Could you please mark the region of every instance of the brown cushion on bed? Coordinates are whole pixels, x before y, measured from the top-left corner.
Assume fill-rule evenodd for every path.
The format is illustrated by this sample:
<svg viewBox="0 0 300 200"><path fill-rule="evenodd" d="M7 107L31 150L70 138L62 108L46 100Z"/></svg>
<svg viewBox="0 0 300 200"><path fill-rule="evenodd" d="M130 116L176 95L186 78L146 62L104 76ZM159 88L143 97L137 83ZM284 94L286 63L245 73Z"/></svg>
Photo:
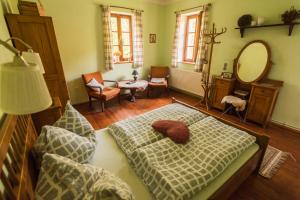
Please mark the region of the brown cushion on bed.
<svg viewBox="0 0 300 200"><path fill-rule="evenodd" d="M158 120L160 121L155 121L152 125L153 128L157 131L168 137L174 141L176 143L182 144L186 143L189 139L190 134L187 126L184 122L171 120Z"/></svg>

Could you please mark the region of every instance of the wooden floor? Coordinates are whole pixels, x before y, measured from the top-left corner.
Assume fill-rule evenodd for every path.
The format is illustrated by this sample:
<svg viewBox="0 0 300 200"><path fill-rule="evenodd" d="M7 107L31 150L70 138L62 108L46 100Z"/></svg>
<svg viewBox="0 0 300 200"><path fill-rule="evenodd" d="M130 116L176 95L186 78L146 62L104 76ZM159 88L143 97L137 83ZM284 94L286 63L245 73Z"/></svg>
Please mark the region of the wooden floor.
<svg viewBox="0 0 300 200"><path fill-rule="evenodd" d="M300 134L295 133L275 127L263 129L253 124L246 123L248 124L241 123L235 116L224 115L225 118L229 119L242 124L247 127L257 131L261 133L265 133L271 137L270 144L275 147L284 151L289 152L295 157L296 161L290 158L285 162L275 176L271 180L258 176L254 175L247 179L237 191L231 197L232 200L276 200L295 200L300 199ZM75 107L88 119L95 129L100 129L120 120L140 114L162 106L171 103L171 97L173 96L180 100L192 105L195 105L199 100L196 98L188 96L183 94L172 92L170 97L163 97L147 99L139 99L134 103L124 100L119 104L113 101L104 112L100 112L100 104L94 103L93 109L89 109L88 104L82 104ZM214 115L221 115L219 111L209 111Z"/></svg>

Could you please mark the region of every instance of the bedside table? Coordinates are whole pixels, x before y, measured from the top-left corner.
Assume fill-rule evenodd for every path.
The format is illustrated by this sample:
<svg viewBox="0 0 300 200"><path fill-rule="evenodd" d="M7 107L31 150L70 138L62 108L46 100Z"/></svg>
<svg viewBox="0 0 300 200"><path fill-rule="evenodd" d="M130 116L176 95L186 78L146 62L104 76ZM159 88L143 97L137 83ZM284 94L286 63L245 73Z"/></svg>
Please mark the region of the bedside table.
<svg viewBox="0 0 300 200"><path fill-rule="evenodd" d="M31 115L38 135L40 134L43 125L51 125L55 123L62 115L62 106L59 97L53 97L52 100L53 101L51 106L49 108L45 110Z"/></svg>

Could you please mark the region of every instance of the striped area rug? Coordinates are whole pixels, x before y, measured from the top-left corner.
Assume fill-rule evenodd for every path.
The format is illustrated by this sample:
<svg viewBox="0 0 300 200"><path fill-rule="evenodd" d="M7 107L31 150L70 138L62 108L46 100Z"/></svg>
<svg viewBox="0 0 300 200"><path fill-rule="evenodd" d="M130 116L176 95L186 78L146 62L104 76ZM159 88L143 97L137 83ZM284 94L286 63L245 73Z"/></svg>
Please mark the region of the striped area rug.
<svg viewBox="0 0 300 200"><path fill-rule="evenodd" d="M280 150L269 145L266 151L261 167L259 173L262 176L269 179L273 177L279 169L281 165L285 162L289 155L290 157L291 155L291 154L287 152L284 152Z"/></svg>

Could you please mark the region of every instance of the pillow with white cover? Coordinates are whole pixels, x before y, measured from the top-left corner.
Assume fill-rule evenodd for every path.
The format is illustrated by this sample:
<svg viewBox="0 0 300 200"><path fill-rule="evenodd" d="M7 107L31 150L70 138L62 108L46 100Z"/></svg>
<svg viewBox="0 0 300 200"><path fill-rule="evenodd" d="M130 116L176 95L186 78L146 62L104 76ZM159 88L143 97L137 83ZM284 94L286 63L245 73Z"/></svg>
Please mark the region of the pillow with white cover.
<svg viewBox="0 0 300 200"><path fill-rule="evenodd" d="M97 91L99 92L101 87L102 91L104 89L104 85L99 83L95 78L93 78L85 85L87 86L92 89L92 90Z"/></svg>
<svg viewBox="0 0 300 200"><path fill-rule="evenodd" d="M77 163L67 158L62 157L58 155L46 153L43 157L43 160L35 192L36 200L73 199L79 200L83 199L88 200L106 199L127 200L134 200L130 187L124 182L122 180L106 170L90 165Z"/></svg>
<svg viewBox="0 0 300 200"><path fill-rule="evenodd" d="M156 83L164 83L165 82L165 78L151 78L151 81L149 82Z"/></svg>
<svg viewBox="0 0 300 200"><path fill-rule="evenodd" d="M50 126L43 126L41 133L34 144L33 149L35 156L37 160L38 168L41 161L42 156L46 153L51 153L63 156L77 162L82 163L87 163L91 159L95 152L96 144L93 137L84 137L72 132L62 128ZM92 136L93 133L88 136Z"/></svg>
<svg viewBox="0 0 300 200"><path fill-rule="evenodd" d="M68 101L65 107L65 111L62 117L57 121L53 124L53 126L62 128L68 130L81 136L87 137L92 141L96 143L95 131L91 124L87 121L87 119L83 116L71 105L69 101Z"/></svg>

